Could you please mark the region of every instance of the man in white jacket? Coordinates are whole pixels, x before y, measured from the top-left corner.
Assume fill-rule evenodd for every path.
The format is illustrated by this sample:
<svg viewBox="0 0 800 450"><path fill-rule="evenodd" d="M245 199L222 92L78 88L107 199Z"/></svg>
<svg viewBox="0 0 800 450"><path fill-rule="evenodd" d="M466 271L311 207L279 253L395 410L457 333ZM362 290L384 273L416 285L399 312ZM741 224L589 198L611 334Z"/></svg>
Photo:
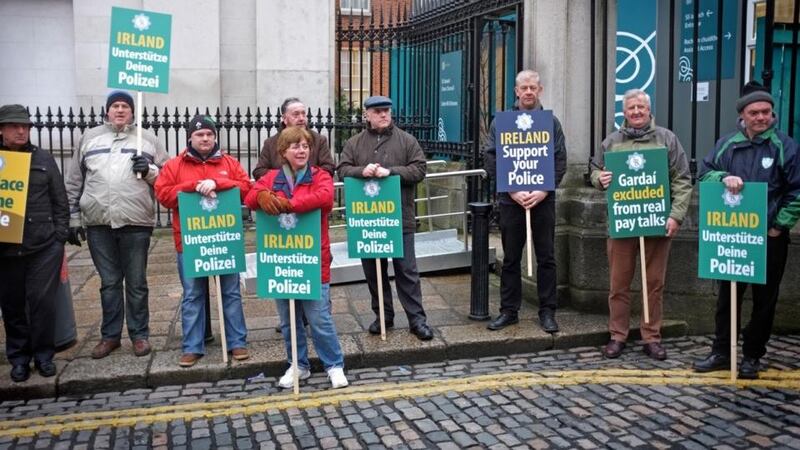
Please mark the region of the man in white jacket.
<svg viewBox="0 0 800 450"><path fill-rule="evenodd" d="M133 99L127 92L114 91L109 94L106 104L106 123L85 132L75 152L65 181L70 209L70 232L68 243L81 246L81 238L87 240L92 259L101 279L100 291L102 310L101 340L92 350L92 358L103 358L120 346L123 319L127 317L127 329L136 356L144 356L150 352L149 335L149 310L146 271L150 239L155 223L155 204L153 186L161 166L169 159L163 146L152 132L143 130L141 154L136 149L136 128L133 124Z"/></svg>

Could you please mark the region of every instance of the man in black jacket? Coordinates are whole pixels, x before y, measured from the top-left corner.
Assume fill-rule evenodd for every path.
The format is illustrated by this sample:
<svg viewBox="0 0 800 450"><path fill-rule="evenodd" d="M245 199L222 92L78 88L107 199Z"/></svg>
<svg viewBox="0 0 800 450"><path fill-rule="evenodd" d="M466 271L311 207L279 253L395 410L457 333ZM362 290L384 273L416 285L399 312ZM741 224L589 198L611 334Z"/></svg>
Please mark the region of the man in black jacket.
<svg viewBox="0 0 800 450"><path fill-rule="evenodd" d="M53 359L55 352L54 338L55 300L64 253L64 245L69 233L69 212L63 179L53 157L47 152L29 143L30 118L27 111L22 105L5 105L0 108L0 150L30 154L31 158L22 243L0 243L0 272L5 277L0 286L0 299L6 336L6 355L12 366L10 377L15 383L29 379L31 358L40 375L48 378L56 374L56 368Z"/></svg>

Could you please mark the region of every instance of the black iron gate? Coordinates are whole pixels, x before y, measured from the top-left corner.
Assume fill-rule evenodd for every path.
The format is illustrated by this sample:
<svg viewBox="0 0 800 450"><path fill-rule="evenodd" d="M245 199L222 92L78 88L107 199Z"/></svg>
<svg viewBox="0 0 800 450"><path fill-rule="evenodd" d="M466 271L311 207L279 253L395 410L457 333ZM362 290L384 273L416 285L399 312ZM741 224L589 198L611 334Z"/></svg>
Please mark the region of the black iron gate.
<svg viewBox="0 0 800 450"><path fill-rule="evenodd" d="M337 151L349 135L361 128L363 100L370 95L387 95L393 97L395 118L399 126L414 134L429 156L464 161L468 168L481 167L480 141L495 111L507 108L513 101L513 77L521 66L522 16L522 0L414 0L408 9L401 8L402 2L384 2L391 7L383 9L378 3L369 15L344 15L337 10L336 29L337 71ZM460 80L449 80L460 95L455 119L457 133L443 133L442 85L443 59L445 55L456 58L460 65Z"/></svg>

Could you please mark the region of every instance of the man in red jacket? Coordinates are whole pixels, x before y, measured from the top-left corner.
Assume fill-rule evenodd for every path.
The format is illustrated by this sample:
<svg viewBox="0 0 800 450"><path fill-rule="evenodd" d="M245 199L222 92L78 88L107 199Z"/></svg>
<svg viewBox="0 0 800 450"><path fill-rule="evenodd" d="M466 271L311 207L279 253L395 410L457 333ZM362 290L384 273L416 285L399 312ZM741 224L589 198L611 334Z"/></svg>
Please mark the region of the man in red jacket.
<svg viewBox="0 0 800 450"><path fill-rule="evenodd" d="M207 294L207 285L204 278L188 278L183 275L181 232L178 208L178 192L196 192L209 197L216 197L216 192L238 187L243 200L251 187L249 177L238 161L221 150L216 141L216 126L209 116L197 115L187 124L188 146L182 153L165 164L155 185L156 195L162 205L173 210L173 235L177 252L178 271L184 290L181 307L183 334L183 353L179 362L180 367L192 367L204 354L205 298ZM220 276L227 348L231 350L234 359L241 360L249 358L246 342L246 327L243 312L238 273Z"/></svg>

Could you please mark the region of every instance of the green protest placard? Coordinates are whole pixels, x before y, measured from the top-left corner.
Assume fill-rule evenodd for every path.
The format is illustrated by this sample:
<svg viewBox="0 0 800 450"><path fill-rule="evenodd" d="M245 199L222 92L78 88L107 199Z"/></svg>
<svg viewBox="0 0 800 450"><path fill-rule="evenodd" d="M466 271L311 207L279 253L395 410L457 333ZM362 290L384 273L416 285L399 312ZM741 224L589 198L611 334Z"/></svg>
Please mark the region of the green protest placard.
<svg viewBox="0 0 800 450"><path fill-rule="evenodd" d="M700 196L698 270L698 277L703 278L763 284L766 283L767 183L744 183L744 188L736 195L730 193L721 182L702 182L700 186Z"/></svg>
<svg viewBox="0 0 800 450"><path fill-rule="evenodd" d="M178 193L179 215L181 223L181 237L183 248L183 258L184 276L191 278L237 273L245 271L244 237L241 211L240 190L236 188L218 192L216 198L205 197L198 193Z"/></svg>
<svg viewBox="0 0 800 450"><path fill-rule="evenodd" d="M368 179L344 178L344 193L346 205L348 256L352 258L403 258L401 190L400 185L400 177L395 175L383 178Z"/></svg>
<svg viewBox="0 0 800 450"><path fill-rule="evenodd" d="M260 210L256 212L257 266L257 295L262 298L306 300L320 300L321 288L321 221L320 210L299 214L291 213L274 216Z"/></svg>
<svg viewBox="0 0 800 450"><path fill-rule="evenodd" d="M604 154L606 170L612 172L612 179L607 192L607 201L609 234L610 238L621 238L643 236L664 236L666 232L665 226L670 210L670 183L666 148L608 152Z"/></svg>
<svg viewBox="0 0 800 450"><path fill-rule="evenodd" d="M0 151L0 242L15 243L21 243L23 238L27 200L28 186L30 171L31 154L26 152L6 151Z"/></svg>
<svg viewBox="0 0 800 450"><path fill-rule="evenodd" d="M110 39L109 40L108 87L132 90L164 93L168 92L169 80L171 21L171 15L140 10L112 7Z"/></svg>

